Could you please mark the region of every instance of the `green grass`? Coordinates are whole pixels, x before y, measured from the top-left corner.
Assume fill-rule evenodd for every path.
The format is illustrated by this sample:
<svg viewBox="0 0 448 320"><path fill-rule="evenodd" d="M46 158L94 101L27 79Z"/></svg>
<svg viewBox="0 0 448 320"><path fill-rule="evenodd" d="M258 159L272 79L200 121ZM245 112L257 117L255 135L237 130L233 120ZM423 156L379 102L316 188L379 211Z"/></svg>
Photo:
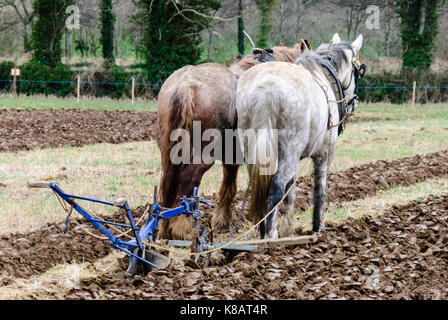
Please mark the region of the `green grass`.
<svg viewBox="0 0 448 320"><path fill-rule="evenodd" d="M360 106L356 112L357 115L365 117L376 117L384 119L391 118L398 120L413 120L436 119L447 121L448 119L448 104L433 104L415 105L414 109L410 104L402 104L402 105L382 103L377 103L367 104L361 103Z"/></svg>
<svg viewBox="0 0 448 320"><path fill-rule="evenodd" d="M121 110L144 111L157 111L157 105L156 101L150 100L145 100L137 99L133 105L131 100L116 100L104 98L96 98L82 99L78 103L76 98L70 97L64 98L52 97L40 95L28 96L21 95L16 99L11 95L0 95L0 108L34 109L82 109L105 110Z"/></svg>

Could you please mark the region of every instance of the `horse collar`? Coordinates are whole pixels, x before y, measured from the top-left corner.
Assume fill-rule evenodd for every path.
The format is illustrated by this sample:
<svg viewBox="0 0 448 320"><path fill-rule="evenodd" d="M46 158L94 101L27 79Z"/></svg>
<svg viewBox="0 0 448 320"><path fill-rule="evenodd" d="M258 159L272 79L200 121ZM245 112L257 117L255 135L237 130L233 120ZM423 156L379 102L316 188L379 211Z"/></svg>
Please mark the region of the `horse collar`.
<svg viewBox="0 0 448 320"><path fill-rule="evenodd" d="M338 103L339 119L340 121L346 116L347 112L347 107L345 101L345 96L343 88L341 83L339 79L333 66L334 64L331 60L321 59L323 60L319 60L319 64L330 73L327 74L332 78L333 78L334 82L333 83L330 79L331 84L332 88L335 83L337 87L337 92L334 93L339 95L338 96ZM343 124L341 123L338 127L338 135L340 135L343 131Z"/></svg>

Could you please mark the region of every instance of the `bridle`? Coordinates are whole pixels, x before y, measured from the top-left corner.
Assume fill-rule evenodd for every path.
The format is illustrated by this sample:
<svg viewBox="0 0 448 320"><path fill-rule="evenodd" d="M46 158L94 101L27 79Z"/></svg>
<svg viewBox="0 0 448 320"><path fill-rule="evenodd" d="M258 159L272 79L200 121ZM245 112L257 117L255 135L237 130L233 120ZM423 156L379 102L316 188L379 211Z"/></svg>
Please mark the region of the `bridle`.
<svg viewBox="0 0 448 320"><path fill-rule="evenodd" d="M271 41L271 37L273 32L270 33L268 42L269 44L269 48L267 49L256 48L254 43L251 37L244 30L243 32L250 41L253 47L252 54L254 58L255 59L263 63L264 62L276 61L275 54L274 56L274 51L272 48Z"/></svg>
<svg viewBox="0 0 448 320"><path fill-rule="evenodd" d="M352 82L353 76L355 83L355 87L353 95L354 95L352 99L347 102L347 106L353 106L352 109L351 114L354 110L354 105L355 101L357 101L359 97L358 93L360 80L364 77L366 70L366 65L364 64L360 64L359 60L359 56L355 54L354 50L350 47L350 49L352 52L352 70L350 80L348 86L341 89L345 92L350 86Z"/></svg>
<svg viewBox="0 0 448 320"><path fill-rule="evenodd" d="M270 48L266 49L257 48L253 48L253 49L252 53L254 58L263 63L264 62L276 61L274 50Z"/></svg>

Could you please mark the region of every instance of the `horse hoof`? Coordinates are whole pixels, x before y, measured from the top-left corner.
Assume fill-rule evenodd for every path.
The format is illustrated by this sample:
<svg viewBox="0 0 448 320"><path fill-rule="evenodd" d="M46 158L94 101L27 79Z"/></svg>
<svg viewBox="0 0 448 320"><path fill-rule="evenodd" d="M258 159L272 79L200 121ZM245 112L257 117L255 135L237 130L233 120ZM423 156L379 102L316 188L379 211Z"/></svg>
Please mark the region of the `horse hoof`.
<svg viewBox="0 0 448 320"><path fill-rule="evenodd" d="M220 233L229 231L230 225L233 225L233 221L230 221L230 219L225 219L223 210L222 210L217 209L213 214L212 219L212 226L214 231Z"/></svg>
<svg viewBox="0 0 448 320"><path fill-rule="evenodd" d="M323 227L322 227L316 232L314 233L318 236L322 236L325 232L325 228Z"/></svg>
<svg viewBox="0 0 448 320"><path fill-rule="evenodd" d="M279 238L277 230L273 231L275 232L270 232L267 234L267 238L276 239L278 239Z"/></svg>
<svg viewBox="0 0 448 320"><path fill-rule="evenodd" d="M287 226L289 227L284 227L280 229L279 234L281 238L288 237L292 236L293 235L295 231L293 227L291 226Z"/></svg>

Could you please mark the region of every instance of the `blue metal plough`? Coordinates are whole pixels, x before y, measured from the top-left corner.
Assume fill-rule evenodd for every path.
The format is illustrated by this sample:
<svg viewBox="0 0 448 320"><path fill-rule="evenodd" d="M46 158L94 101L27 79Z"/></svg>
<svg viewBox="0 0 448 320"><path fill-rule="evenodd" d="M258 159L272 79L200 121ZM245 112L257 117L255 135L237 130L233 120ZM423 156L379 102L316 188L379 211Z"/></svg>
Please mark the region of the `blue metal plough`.
<svg viewBox="0 0 448 320"><path fill-rule="evenodd" d="M55 183L43 182L28 182L28 188L49 188L61 199L67 203L70 207L69 213L66 220L65 228L73 209L79 213L92 225L107 237L111 246L125 253L130 256L129 266L126 272L127 277L131 277L137 274L145 274L155 268L166 268L170 262L169 258L157 253L146 250L144 242L148 241L153 244L156 240L157 234L157 228L160 221L172 218L183 214L194 219L194 227L198 228L199 233L198 240L195 246L198 258L202 254L200 253L219 246L218 244L213 244L207 235L207 231L204 225L197 226L202 214L199 209L199 204L211 205L210 203L199 198L197 188L195 188L192 197L185 197L180 199L181 203L178 207L162 211L162 208L156 203L151 204L147 213L145 225L140 229L136 225L130 208L126 199L119 199L112 203L95 199L68 194L61 190ZM121 208L126 210L128 220L130 224L125 224L112 222L95 218L77 203L77 200L81 200ZM129 241L124 241L114 234L106 227L108 225L119 227L132 230L133 235L133 239ZM173 245L182 246L186 246L187 242L174 242Z"/></svg>

